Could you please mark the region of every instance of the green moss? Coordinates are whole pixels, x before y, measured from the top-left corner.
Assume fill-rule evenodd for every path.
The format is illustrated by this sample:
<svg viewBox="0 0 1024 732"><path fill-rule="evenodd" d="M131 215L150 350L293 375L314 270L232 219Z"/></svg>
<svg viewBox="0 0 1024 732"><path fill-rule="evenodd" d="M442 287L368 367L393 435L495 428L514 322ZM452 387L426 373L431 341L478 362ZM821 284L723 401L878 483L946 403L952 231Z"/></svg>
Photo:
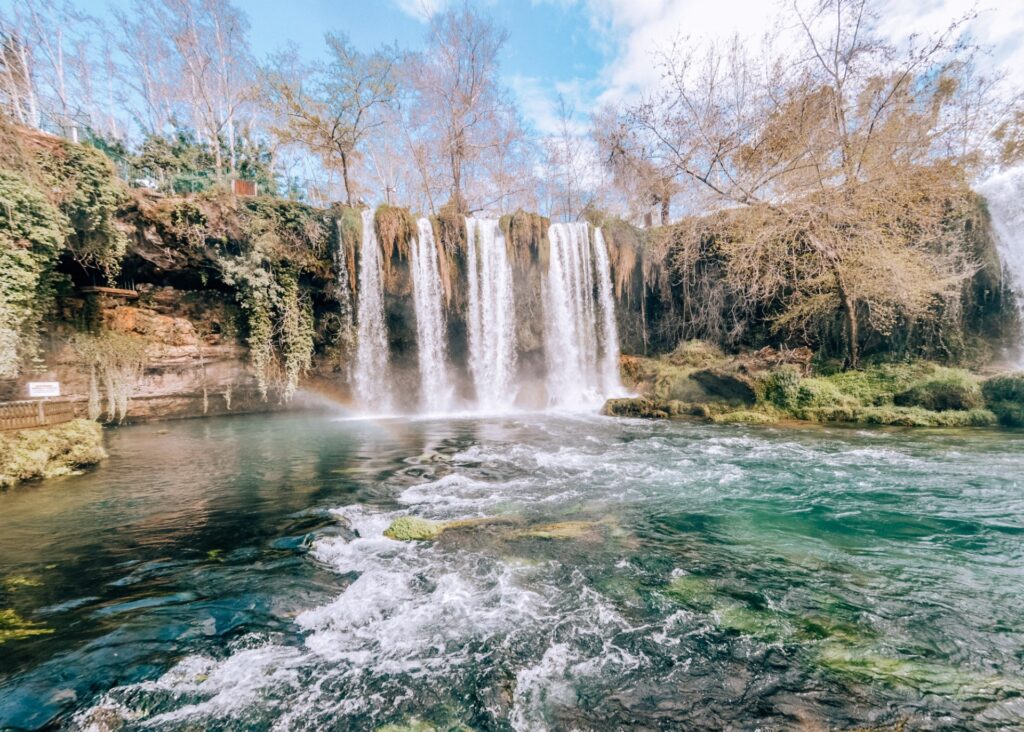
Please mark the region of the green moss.
<svg viewBox="0 0 1024 732"><path fill-rule="evenodd" d="M396 518L384 532L384 536L393 539L403 541L423 541L436 539L443 532L443 526L439 523L416 517L408 516Z"/></svg>
<svg viewBox="0 0 1024 732"><path fill-rule="evenodd" d="M801 377L799 370L792 366L786 365L771 371L760 378L757 383L757 397L759 402L767 403L784 410L791 410L796 407L800 389Z"/></svg>
<svg viewBox="0 0 1024 732"><path fill-rule="evenodd" d="M925 361L911 364L884 364L854 371L846 371L825 377L843 393L856 399L858 403L864 406L875 406L891 403L897 393L905 392L917 383L930 377L936 368Z"/></svg>
<svg viewBox="0 0 1024 732"><path fill-rule="evenodd" d="M664 593L672 600L692 608L701 609L710 609L715 603L717 589L713 580L696 575L684 575L675 578L664 587Z"/></svg>
<svg viewBox="0 0 1024 732"><path fill-rule="evenodd" d="M0 645L9 641L50 634L55 631L51 628L46 628L37 623L25 620L14 609L0 609Z"/></svg>
<svg viewBox="0 0 1024 732"><path fill-rule="evenodd" d="M981 674L926 660L901 658L880 653L872 649L836 643L825 643L818 650L816 658L821 666L836 674L853 678L912 688L919 691L961 698L990 698L1010 692L1019 693L1024 690L1024 683L1017 679Z"/></svg>
<svg viewBox="0 0 1024 732"><path fill-rule="evenodd" d="M725 424L769 424L779 421L775 415L765 412L741 409L739 410L717 414L710 416L713 422Z"/></svg>
<svg viewBox="0 0 1024 732"><path fill-rule="evenodd" d="M989 409L997 415L1000 424L1010 427L1024 427L1024 373L998 375L988 380L982 385L982 392Z"/></svg>
<svg viewBox="0 0 1024 732"><path fill-rule="evenodd" d="M722 351L717 345L703 340L691 339L679 343L676 348L664 357L665 361L675 366L695 368L705 368L723 360L725 357Z"/></svg>
<svg viewBox="0 0 1024 732"><path fill-rule="evenodd" d="M575 540L587 538L595 538L599 526L596 522L586 521L566 521L532 527L517 532L517 537L563 540Z"/></svg>
<svg viewBox="0 0 1024 732"><path fill-rule="evenodd" d="M63 424L45 428L0 433L0 487L11 487L22 481L65 475L78 468L94 464L106 458L103 442L102 428L93 421L78 419Z"/></svg>
<svg viewBox="0 0 1024 732"><path fill-rule="evenodd" d="M981 407L983 402L981 391L977 379L968 372L961 369L938 369L935 374L925 380L894 396L894 403L899 406L919 407L930 411L969 410Z"/></svg>

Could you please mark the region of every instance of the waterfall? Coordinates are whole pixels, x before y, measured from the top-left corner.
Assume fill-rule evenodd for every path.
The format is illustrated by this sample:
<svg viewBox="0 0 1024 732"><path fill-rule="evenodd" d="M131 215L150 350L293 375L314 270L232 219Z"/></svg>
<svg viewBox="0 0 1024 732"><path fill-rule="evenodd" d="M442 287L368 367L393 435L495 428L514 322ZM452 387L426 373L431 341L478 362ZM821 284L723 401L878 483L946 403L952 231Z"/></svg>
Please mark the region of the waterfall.
<svg viewBox="0 0 1024 732"><path fill-rule="evenodd" d="M1024 164L993 175L977 188L986 199L996 239L997 248L1004 268L1006 282L1015 295L1022 330L1018 354L1019 365L1024 369Z"/></svg>
<svg viewBox="0 0 1024 732"><path fill-rule="evenodd" d="M365 209L362 213L362 234L359 267L358 315L358 341L355 374L355 400L366 412L385 413L390 411L391 404L388 379L389 365L388 340L384 312L381 253L374 227L373 212Z"/></svg>
<svg viewBox="0 0 1024 732"><path fill-rule="evenodd" d="M444 412L450 406L453 389L449 378L446 360L446 330L442 304L442 297L438 255L431 222L424 217L418 220L418 235L411 243L411 264L418 350L418 358L421 381L421 408L428 413Z"/></svg>
<svg viewBox="0 0 1024 732"><path fill-rule="evenodd" d="M545 347L548 367L547 382L548 402L554 406L574 408L595 405L606 395L620 390L618 375L618 344L607 250L599 229L591 242L588 223L553 224L549 229L550 255L549 271L544 279ZM599 294L595 302L595 288Z"/></svg>
<svg viewBox="0 0 1024 732"><path fill-rule="evenodd" d="M338 304L339 328L338 341L344 356L344 362L347 366L349 376L351 376L351 369L350 356L354 338L354 326L352 302L352 284L350 280L349 255L342 232L342 221L339 217L336 221L337 242L333 252L333 264L335 280L331 293Z"/></svg>
<svg viewBox="0 0 1024 732"><path fill-rule="evenodd" d="M467 320L469 333L469 368L475 387L478 408L485 411L502 411L514 405L516 394L513 383L516 363L515 342L515 314L512 275L504 238L495 219L466 218L467 244L467 268L469 291Z"/></svg>
<svg viewBox="0 0 1024 732"><path fill-rule="evenodd" d="M594 245L598 279L598 288L601 316L601 338L602 356L600 373L602 394L606 397L620 395L625 392L621 384L619 358L619 344L614 305L614 298L608 253L601 228L594 228Z"/></svg>

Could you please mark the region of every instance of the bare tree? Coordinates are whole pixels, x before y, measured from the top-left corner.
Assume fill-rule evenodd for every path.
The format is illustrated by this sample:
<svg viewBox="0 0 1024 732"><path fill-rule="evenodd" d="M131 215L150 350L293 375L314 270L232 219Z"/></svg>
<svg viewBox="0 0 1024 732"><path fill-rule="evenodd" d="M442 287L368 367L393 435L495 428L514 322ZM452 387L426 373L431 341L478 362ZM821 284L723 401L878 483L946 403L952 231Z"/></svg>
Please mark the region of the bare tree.
<svg viewBox="0 0 1024 732"><path fill-rule="evenodd" d="M459 9L452 9L434 16L430 25L427 48L419 58L413 76L417 97L415 119L422 126L429 128L428 135L435 140L444 158L451 199L460 210L466 211L467 175L473 165L503 140L493 132L503 122L498 112L506 103L497 81L498 55L508 37L507 32L496 27L465 4Z"/></svg>
<svg viewBox="0 0 1024 732"><path fill-rule="evenodd" d="M330 60L325 64L297 71L294 60L280 59L265 75L265 89L282 122L274 130L282 138L306 148L318 156L326 167L340 170L348 204L353 204L355 188L351 173L370 135L387 122L387 109L395 100L397 91L396 68L398 57L397 49L385 48L371 54L359 53L344 36L328 33L326 37ZM310 79L304 84L303 77Z"/></svg>
<svg viewBox="0 0 1024 732"><path fill-rule="evenodd" d="M808 328L842 314L850 367L857 365L864 321L883 334L897 319L912 320L933 303L951 298L974 265L946 235L944 222L969 200L966 172L973 163L962 140L972 120L963 93L979 88L966 78L974 51L960 40L964 19L932 38L912 38L903 51L873 33L877 20L865 0L822 0L808 13L796 5L791 16L804 43L795 54L777 54L768 46L758 61L736 40L724 51L676 52L662 58L665 83L660 93L627 110L626 120L632 133L652 148L654 160L670 168L679 184L717 207L748 207L748 216L731 215L719 235L721 248L730 258L736 292L765 308L782 302L776 327Z"/></svg>

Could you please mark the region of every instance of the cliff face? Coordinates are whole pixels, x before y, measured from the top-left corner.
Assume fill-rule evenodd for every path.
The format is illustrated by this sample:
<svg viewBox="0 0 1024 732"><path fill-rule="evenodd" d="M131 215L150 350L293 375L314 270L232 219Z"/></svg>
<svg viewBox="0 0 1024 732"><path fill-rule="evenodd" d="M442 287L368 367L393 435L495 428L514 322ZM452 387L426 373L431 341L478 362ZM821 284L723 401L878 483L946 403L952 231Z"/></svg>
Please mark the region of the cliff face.
<svg viewBox="0 0 1024 732"><path fill-rule="evenodd" d="M141 348L139 373L124 376L131 379L128 420L143 420L264 411L277 407L274 402L261 400L249 363L248 350L238 338L232 309L219 293L187 291L144 284L139 286L139 299L130 300L103 294L90 295L91 303L81 296L62 300L63 320L55 324L47 334L42 362L46 365L9 384L4 398L25 398L28 381L60 381L62 397L88 403L91 393L100 392L100 408L107 412L105 376L84 359L78 340L82 335L73 323L80 322L84 309L92 308L103 332L131 339Z"/></svg>

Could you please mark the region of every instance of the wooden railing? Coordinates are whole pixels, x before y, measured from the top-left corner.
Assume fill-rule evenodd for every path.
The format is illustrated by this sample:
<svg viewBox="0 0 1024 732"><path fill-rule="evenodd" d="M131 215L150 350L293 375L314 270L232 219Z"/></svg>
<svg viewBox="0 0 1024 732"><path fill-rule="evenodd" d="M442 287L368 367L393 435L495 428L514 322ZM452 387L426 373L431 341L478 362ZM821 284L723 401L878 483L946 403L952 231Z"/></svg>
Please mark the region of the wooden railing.
<svg viewBox="0 0 1024 732"><path fill-rule="evenodd" d="M78 415L77 403L63 400L23 400L25 401L0 402L0 431L35 428L58 424L70 421Z"/></svg>

